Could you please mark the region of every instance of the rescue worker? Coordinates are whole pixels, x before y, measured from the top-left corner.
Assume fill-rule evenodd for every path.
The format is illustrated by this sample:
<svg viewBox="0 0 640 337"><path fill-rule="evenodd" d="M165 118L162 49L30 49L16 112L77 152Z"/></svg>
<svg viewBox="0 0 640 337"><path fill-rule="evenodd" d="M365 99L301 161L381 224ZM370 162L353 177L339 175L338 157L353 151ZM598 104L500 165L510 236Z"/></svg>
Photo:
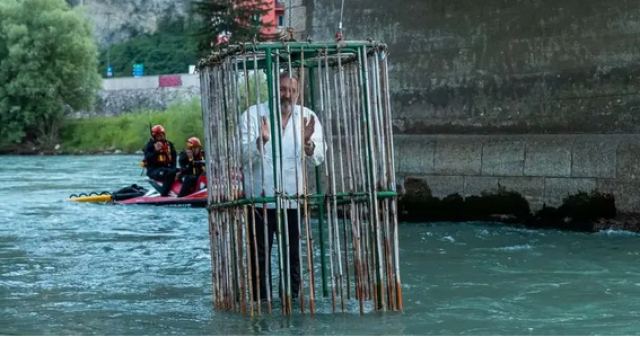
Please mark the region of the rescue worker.
<svg viewBox="0 0 640 337"><path fill-rule="evenodd" d="M303 158L297 151L302 148L306 157L316 167L324 161L325 149L322 126L315 113L311 110L301 105L298 100L300 87L297 77L282 72L280 76L280 110L282 122L281 147L281 154L274 156L270 140L270 128L268 120L269 106L265 103L249 107L241 116L241 127L244 163L253 162L253 172L248 173L253 176L253 184L247 184L246 195L252 199L274 192L273 166L280 157L287 159L282 161L280 168L284 174L280 183L286 195L296 195L303 191L303 177L302 172ZM261 299L267 298L267 290L271 295L271 290L266 285L271 276L271 250L278 223L276 203L266 203L266 211L256 209L254 226L250 226L249 235L253 237L253 228L256 228L257 252L252 244L250 248L251 256L258 255L258 268L252 268L252 275L254 298L258 298L258 290ZM292 296L297 297L300 290L301 277L299 265L300 252L298 242L300 238L297 216L298 201L286 200L281 207L287 212L289 251L285 259L285 268L289 268ZM265 212L267 217L263 218Z"/></svg>
<svg viewBox="0 0 640 337"><path fill-rule="evenodd" d="M168 196L175 178L177 172L176 165L176 153L174 145L166 139L165 130L162 125L156 125L151 128L151 138L143 149L144 153L144 163L147 170L147 176L152 179L163 183L160 192L162 196Z"/></svg>
<svg viewBox="0 0 640 337"><path fill-rule="evenodd" d="M195 192L197 182L199 178L205 171L204 154L200 140L196 137L192 137L187 140L185 148L179 155L179 160L180 170L178 174L182 182L182 187L177 197L182 197Z"/></svg>

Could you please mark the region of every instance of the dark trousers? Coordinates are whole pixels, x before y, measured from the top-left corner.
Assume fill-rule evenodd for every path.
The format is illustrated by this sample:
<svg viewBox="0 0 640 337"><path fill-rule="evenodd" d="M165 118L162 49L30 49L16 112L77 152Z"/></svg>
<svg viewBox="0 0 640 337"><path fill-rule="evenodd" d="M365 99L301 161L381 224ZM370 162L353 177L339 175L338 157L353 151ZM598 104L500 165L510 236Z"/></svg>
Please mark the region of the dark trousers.
<svg viewBox="0 0 640 337"><path fill-rule="evenodd" d="M260 277L259 281L260 295L261 299L267 299L267 288L266 283L267 277L271 283L271 251L277 226L276 209L267 209L267 231L268 247L265 247L265 233L263 219L263 209L256 209L255 214L255 225L257 244L259 271ZM290 270L292 296L297 298L300 287L299 248L299 235L297 215L297 210L293 209L286 210L288 223L289 247L289 252L283 258L285 271L282 276L286 277L286 268ZM253 226L250 226L249 237L251 241L252 274L253 290L253 297L257 299L258 279L255 265L255 261L253 237ZM282 227L285 231L284 215L284 211L281 215ZM280 297L283 298L284 290L280 289ZM281 245L286 249L286 241ZM282 233L282 238L284 241L284 233ZM272 294L270 288L268 293Z"/></svg>
<svg viewBox="0 0 640 337"><path fill-rule="evenodd" d="M181 177L182 181L182 186L180 192L179 191L178 197L182 197L190 194L194 192L195 192L196 184L198 180L199 176L195 175L185 175Z"/></svg>
<svg viewBox="0 0 640 337"><path fill-rule="evenodd" d="M176 169L167 167L160 167L162 168L147 169L147 176L155 180L162 182L162 189L159 191L162 196L167 196L171 190L171 187L175 179L176 173Z"/></svg>

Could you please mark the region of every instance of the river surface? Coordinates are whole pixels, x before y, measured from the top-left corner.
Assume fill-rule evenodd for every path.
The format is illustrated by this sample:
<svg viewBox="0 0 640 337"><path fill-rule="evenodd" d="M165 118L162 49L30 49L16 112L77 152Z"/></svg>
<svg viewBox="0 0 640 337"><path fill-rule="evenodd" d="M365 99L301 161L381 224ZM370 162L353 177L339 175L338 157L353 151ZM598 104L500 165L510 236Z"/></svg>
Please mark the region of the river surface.
<svg viewBox="0 0 640 337"><path fill-rule="evenodd" d="M144 184L136 156L40 156L32 157L0 156L0 335L69 335L229 335L261 334L276 335L389 335L457 335L461 334L558 335L636 335L640 334L640 236L625 232L577 233L548 230L531 230L491 223L403 223L400 228L401 264L405 313L320 313L313 317L296 313L289 318L277 314L255 318L215 311L212 306L209 245L205 210L180 207L124 206L81 204L65 201L67 195L80 192L112 190L134 183Z"/></svg>

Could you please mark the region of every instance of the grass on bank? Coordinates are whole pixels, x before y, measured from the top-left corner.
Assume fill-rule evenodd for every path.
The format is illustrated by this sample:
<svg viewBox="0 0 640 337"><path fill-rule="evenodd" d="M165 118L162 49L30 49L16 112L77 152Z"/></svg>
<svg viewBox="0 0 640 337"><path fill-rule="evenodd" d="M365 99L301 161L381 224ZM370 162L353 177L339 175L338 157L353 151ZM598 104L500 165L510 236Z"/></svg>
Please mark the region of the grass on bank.
<svg viewBox="0 0 640 337"><path fill-rule="evenodd" d="M182 150L186 141L190 137L195 136L204 141L200 102L197 98L192 101L174 104L170 106L164 111L144 110L112 117L94 117L78 119L67 119L61 131L61 151L65 153L93 153L119 150L126 153L134 153L142 149L150 137L150 125L161 124L165 127L168 139L173 142L178 152Z"/></svg>

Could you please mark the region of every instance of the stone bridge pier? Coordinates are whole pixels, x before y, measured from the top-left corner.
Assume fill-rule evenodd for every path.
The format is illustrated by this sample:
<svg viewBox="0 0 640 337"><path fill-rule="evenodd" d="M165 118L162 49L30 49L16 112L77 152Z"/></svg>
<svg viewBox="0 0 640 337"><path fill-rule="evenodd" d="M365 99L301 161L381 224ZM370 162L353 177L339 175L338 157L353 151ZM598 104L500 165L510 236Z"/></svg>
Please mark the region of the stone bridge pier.
<svg viewBox="0 0 640 337"><path fill-rule="evenodd" d="M599 191L613 194L618 212L640 214L640 7L632 0L589 1L569 0L497 0L475 1L450 0L345 1L343 25L347 39L373 38L389 44L397 169L400 178L411 176L425 180L434 196L441 197L451 194L474 195L503 187L521 193L535 212L544 205L558 206L564 197L579 192ZM306 14L306 28L314 40L332 39L337 29L340 13L340 2L306 0Z"/></svg>

